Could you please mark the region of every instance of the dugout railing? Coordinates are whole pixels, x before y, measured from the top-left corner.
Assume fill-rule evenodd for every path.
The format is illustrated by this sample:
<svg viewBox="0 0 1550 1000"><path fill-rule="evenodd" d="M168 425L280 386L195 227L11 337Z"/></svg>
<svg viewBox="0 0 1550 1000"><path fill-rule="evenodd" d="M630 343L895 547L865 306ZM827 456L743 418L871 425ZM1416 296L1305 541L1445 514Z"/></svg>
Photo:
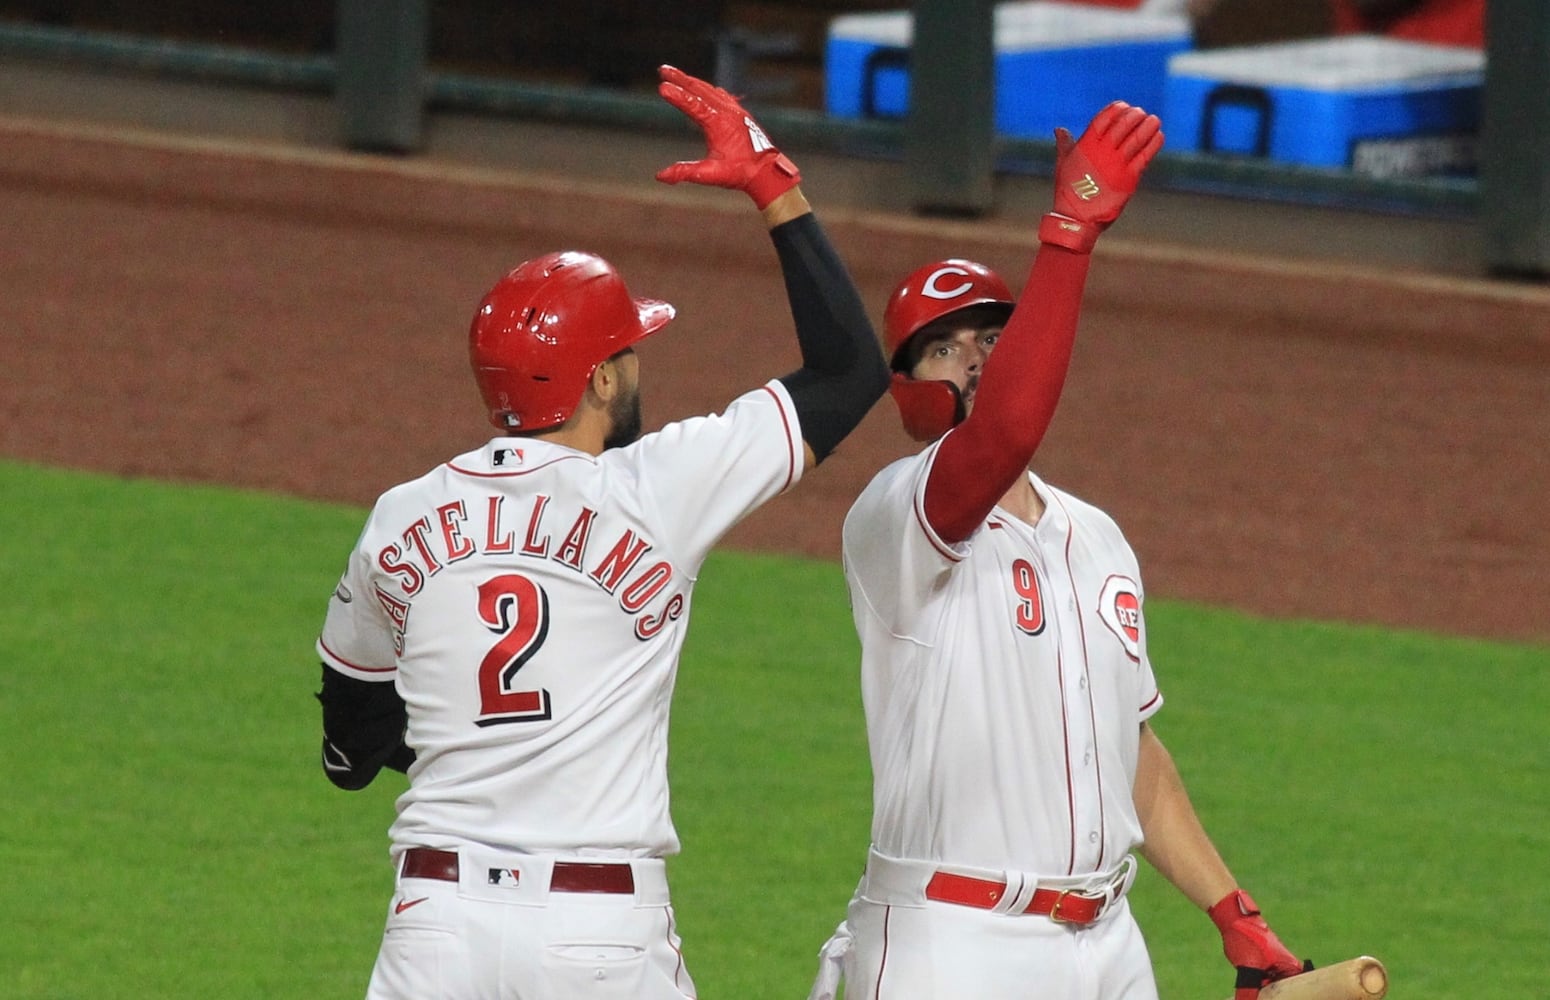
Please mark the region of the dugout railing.
<svg viewBox="0 0 1550 1000"><path fill-rule="evenodd" d="M258 86L332 96L339 113L339 143L353 149L409 152L419 145L425 112L445 110L656 131L682 130L682 116L650 95L594 87L532 82L435 70L427 62L428 0L337 0L334 54L301 54L0 20L0 54L72 62L161 76ZM1169 189L1353 209L1473 220L1479 228L1487 270L1498 276L1541 280L1550 273L1550 6L1533 0L1493 0L1488 9L1488 45L1478 177L1382 178L1247 159L1164 152L1149 172L1149 182ZM906 121L833 119L821 112L762 103L756 106L761 119L787 143L851 156L893 159L905 163L913 205L922 212L974 215L992 210L991 186L996 173L1048 175L1053 166L1053 143L996 136L990 126L990 0L916 0L919 33L913 57L917 98Z"/></svg>

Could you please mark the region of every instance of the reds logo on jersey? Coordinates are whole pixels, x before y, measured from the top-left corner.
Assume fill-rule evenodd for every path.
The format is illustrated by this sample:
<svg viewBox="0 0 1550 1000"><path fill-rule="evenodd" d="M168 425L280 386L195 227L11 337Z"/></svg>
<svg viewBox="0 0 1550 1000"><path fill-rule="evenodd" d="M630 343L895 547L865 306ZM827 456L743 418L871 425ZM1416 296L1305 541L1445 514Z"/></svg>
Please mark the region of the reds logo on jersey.
<svg viewBox="0 0 1550 1000"><path fill-rule="evenodd" d="M1103 621L1122 643L1128 656L1139 663L1142 625L1143 624L1139 586L1135 580L1121 575L1114 575L1107 579L1101 591L1099 601L1099 614Z"/></svg>

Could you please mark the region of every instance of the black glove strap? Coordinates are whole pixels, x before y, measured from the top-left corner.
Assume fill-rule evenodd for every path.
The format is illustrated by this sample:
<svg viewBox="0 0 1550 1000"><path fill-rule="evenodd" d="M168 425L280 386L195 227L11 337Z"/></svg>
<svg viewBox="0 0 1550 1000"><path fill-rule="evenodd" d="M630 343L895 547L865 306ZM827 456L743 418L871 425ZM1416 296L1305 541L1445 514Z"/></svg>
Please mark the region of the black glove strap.
<svg viewBox="0 0 1550 1000"><path fill-rule="evenodd" d="M1235 989L1258 989L1266 984L1268 974L1267 970L1246 966L1236 966L1236 973ZM1315 966L1311 959L1303 959L1301 972L1305 973L1313 970Z"/></svg>
<svg viewBox="0 0 1550 1000"><path fill-rule="evenodd" d="M1237 973L1235 985L1235 989L1256 989L1265 984L1267 974L1267 970L1246 966L1236 966Z"/></svg>

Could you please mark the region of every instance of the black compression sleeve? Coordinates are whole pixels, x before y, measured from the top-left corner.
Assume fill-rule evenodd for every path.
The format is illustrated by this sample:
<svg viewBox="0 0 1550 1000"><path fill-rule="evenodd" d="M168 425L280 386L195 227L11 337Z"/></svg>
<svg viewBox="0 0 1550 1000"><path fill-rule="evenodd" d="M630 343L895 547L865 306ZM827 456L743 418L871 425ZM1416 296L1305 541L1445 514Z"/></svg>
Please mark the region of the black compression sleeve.
<svg viewBox="0 0 1550 1000"><path fill-rule="evenodd" d="M322 706L323 722L322 766L329 779L337 786L349 790L357 790L367 786L384 765L403 772L414 759L414 753L402 742L407 719L405 706L393 683L360 681L323 665L322 688L317 697Z"/></svg>
<svg viewBox="0 0 1550 1000"><path fill-rule="evenodd" d="M814 215L808 213L771 229L771 237L779 256L803 364L801 369L780 378L796 404L803 437L820 461L860 422L886 389L889 376L877 339L858 293L844 265Z"/></svg>

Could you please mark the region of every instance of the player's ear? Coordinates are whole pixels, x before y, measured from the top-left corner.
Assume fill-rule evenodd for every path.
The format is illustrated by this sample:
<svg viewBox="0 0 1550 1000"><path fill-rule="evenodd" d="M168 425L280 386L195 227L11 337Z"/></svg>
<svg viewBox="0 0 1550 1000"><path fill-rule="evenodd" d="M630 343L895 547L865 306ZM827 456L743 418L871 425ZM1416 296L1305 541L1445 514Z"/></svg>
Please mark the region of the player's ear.
<svg viewBox="0 0 1550 1000"><path fill-rule="evenodd" d="M620 385L620 376L616 360L611 358L600 363L594 371L589 384L589 389L604 403L610 402L619 391Z"/></svg>
<svg viewBox="0 0 1550 1000"><path fill-rule="evenodd" d="M598 397L601 402L608 403L625 391L625 365L623 359L634 354L633 350L627 347L611 356L597 366L589 383L589 387Z"/></svg>

